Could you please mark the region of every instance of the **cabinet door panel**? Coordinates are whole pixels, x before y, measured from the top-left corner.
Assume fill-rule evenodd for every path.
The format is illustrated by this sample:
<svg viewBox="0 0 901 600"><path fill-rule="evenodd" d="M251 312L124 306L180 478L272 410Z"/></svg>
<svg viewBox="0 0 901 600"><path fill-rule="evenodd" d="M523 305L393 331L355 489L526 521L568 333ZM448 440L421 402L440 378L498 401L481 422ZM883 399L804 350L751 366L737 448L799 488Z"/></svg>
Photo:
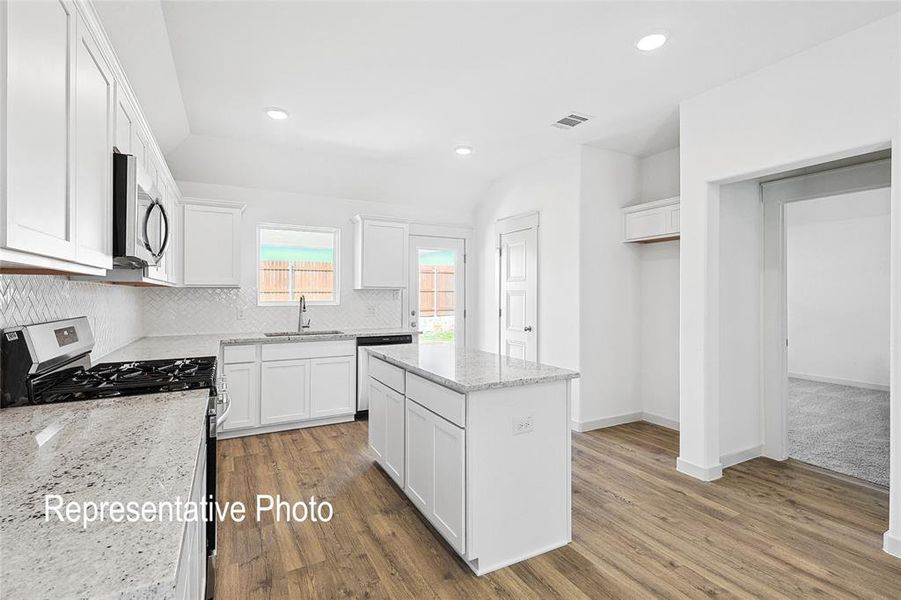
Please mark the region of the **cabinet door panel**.
<svg viewBox="0 0 901 600"><path fill-rule="evenodd" d="M261 382L260 423L264 425L296 421L310 418L309 388L310 380L310 360L292 360L290 361L263 362L261 368Z"/></svg>
<svg viewBox="0 0 901 600"><path fill-rule="evenodd" d="M403 395L393 390L388 390L386 394L386 412L384 468L400 487L404 488L405 454L405 399Z"/></svg>
<svg viewBox="0 0 901 600"><path fill-rule="evenodd" d="M432 419L434 448L434 499L431 519L434 525L452 546L461 554L464 550L464 464L465 434L464 430L435 415Z"/></svg>
<svg viewBox="0 0 901 600"><path fill-rule="evenodd" d="M120 85L117 85L117 95L115 121L115 130L114 145L116 149L125 154L133 154L132 150L135 128L135 113L131 104L126 97Z"/></svg>
<svg viewBox="0 0 901 600"><path fill-rule="evenodd" d="M185 204L184 208L183 223L184 285L221 285L236 286L240 284L240 209L213 206Z"/></svg>
<svg viewBox="0 0 901 600"><path fill-rule="evenodd" d="M402 288L406 287L407 233L407 228L405 224L381 222L364 222L363 242L364 246L363 257L363 287L373 287Z"/></svg>
<svg viewBox="0 0 901 600"><path fill-rule="evenodd" d="M63 259L75 259L74 214L69 187L69 119L71 42L75 34L74 9L66 2L8 2L4 8L7 12L7 52L8 70L5 85L7 117L6 122L6 157L7 247Z"/></svg>
<svg viewBox="0 0 901 600"><path fill-rule="evenodd" d="M638 239L662 235L667 232L667 217L665 209L654 209L628 214L625 217L626 239Z"/></svg>
<svg viewBox="0 0 901 600"><path fill-rule="evenodd" d="M226 364L224 368L228 395L231 405L228 417L221 428L225 431L256 426L259 422L259 388L258 375L259 365L255 363L243 363L239 364Z"/></svg>
<svg viewBox="0 0 901 600"><path fill-rule="evenodd" d="M318 418L354 413L355 368L355 361L353 356L313 359L310 361L312 418Z"/></svg>
<svg viewBox="0 0 901 600"><path fill-rule="evenodd" d="M386 425L386 388L370 377L368 384L369 408L368 431L369 445L375 454L377 460L380 464L384 464Z"/></svg>
<svg viewBox="0 0 901 600"><path fill-rule="evenodd" d="M432 493L434 477L432 426L429 412L414 402L406 399L406 481L405 490L408 496L424 515L428 517L431 513L433 497Z"/></svg>
<svg viewBox="0 0 901 600"><path fill-rule="evenodd" d="M112 114L114 85L112 77L91 33L79 18L75 58L75 187L77 260L82 263L105 268L112 268L111 245L112 228L111 223Z"/></svg>

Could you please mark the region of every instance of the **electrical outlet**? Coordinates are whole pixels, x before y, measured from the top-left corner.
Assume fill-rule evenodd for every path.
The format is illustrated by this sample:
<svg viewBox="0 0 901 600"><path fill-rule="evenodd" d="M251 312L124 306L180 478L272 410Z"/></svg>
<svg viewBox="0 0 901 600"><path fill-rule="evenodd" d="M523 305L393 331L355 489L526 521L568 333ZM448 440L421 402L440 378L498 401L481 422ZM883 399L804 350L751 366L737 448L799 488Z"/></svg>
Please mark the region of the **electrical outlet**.
<svg viewBox="0 0 901 600"><path fill-rule="evenodd" d="M525 434L534 431L534 419L532 415L521 417L513 417L512 428L513 435Z"/></svg>
<svg viewBox="0 0 901 600"><path fill-rule="evenodd" d="M237 320L241 320L245 319L245 310L243 306L240 305L236 307L236 318Z"/></svg>

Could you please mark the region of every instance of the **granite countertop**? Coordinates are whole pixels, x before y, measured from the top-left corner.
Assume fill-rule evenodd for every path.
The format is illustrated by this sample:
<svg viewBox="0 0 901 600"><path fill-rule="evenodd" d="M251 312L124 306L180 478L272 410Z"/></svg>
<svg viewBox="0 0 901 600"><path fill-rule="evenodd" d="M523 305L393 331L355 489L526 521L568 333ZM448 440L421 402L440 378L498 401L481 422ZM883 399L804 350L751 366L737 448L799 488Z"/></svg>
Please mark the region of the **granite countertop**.
<svg viewBox="0 0 901 600"><path fill-rule="evenodd" d="M308 342L321 341L354 340L359 337L382 335L410 334L415 332L399 329L348 329L339 334L301 334L293 336L284 336L266 337L264 332L181 335L143 337L123 347L104 356L95 362L117 362L201 356L217 356L221 345L232 345L264 343Z"/></svg>
<svg viewBox="0 0 901 600"><path fill-rule="evenodd" d="M96 521L83 528L81 523L60 522L51 512L51 521L45 521L45 494L58 494L67 502L137 501L158 503L190 498L198 451L205 440L205 418L208 389L4 409L0 415L0 440L7 460L3 461L0 518L0 578L3 596L19 598L170 598L175 596L176 576L185 524L177 521L131 522Z"/></svg>
<svg viewBox="0 0 901 600"><path fill-rule="evenodd" d="M553 366L536 363L471 349L455 349L453 345L433 344L408 344L410 345L365 347L370 354L436 383L462 393L466 393L489 389L527 385L578 378L578 372Z"/></svg>

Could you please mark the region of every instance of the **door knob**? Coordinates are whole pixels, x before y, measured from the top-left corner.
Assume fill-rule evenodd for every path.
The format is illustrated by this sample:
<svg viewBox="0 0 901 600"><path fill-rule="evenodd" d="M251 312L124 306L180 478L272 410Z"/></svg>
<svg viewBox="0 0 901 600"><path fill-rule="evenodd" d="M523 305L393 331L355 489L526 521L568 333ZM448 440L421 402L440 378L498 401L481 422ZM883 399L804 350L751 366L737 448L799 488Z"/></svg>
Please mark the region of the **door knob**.
<svg viewBox="0 0 901 600"><path fill-rule="evenodd" d="M525 326L523 331L526 332L532 332L533 329L532 326Z"/></svg>

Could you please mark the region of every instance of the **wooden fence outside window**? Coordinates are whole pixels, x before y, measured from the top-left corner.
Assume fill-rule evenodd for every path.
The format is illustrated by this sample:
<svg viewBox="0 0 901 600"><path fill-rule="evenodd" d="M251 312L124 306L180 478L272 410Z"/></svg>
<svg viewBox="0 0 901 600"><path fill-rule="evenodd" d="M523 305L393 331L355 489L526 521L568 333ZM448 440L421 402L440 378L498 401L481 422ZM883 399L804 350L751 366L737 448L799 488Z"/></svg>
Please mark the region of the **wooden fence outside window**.
<svg viewBox="0 0 901 600"><path fill-rule="evenodd" d="M335 301L334 270L333 262L274 261L260 261L259 294L259 301L264 302L274 302L297 301L300 295L304 295L307 301Z"/></svg>

